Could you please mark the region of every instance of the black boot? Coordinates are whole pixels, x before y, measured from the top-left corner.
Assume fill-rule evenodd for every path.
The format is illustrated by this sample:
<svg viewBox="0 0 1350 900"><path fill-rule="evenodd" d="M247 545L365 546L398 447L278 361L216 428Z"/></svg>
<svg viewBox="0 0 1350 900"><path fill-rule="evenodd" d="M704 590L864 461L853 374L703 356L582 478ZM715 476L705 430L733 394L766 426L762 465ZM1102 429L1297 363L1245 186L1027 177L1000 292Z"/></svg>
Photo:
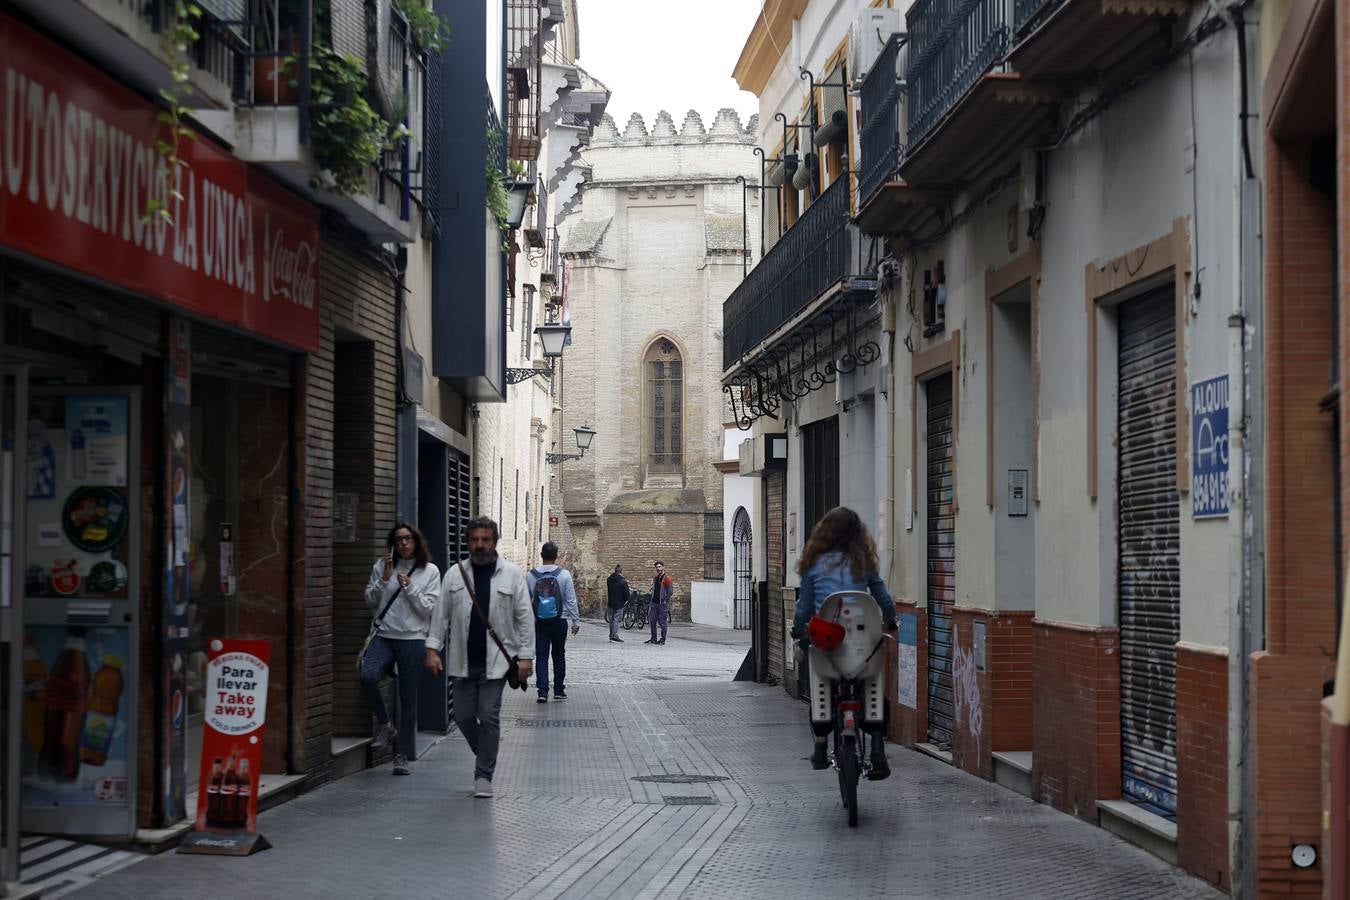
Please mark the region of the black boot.
<svg viewBox="0 0 1350 900"><path fill-rule="evenodd" d="M884 738L878 735L873 737L870 761L870 769L867 775L869 780L883 780L889 777L891 773L884 747Z"/></svg>
<svg viewBox="0 0 1350 900"><path fill-rule="evenodd" d="M819 741L814 743L814 749L810 758L811 762L812 768L816 770L822 770L828 767L827 749L825 741Z"/></svg>

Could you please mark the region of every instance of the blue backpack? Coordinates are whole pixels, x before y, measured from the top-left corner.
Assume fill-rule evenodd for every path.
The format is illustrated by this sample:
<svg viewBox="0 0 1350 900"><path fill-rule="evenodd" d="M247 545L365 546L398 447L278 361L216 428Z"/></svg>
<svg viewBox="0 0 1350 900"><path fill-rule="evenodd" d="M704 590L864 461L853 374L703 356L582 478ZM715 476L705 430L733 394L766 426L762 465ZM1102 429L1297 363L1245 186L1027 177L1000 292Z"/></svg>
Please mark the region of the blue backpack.
<svg viewBox="0 0 1350 900"><path fill-rule="evenodd" d="M532 595L532 602L537 620L557 619L562 613L562 590L557 574L559 570L555 568L547 573L536 569L530 571L535 580Z"/></svg>

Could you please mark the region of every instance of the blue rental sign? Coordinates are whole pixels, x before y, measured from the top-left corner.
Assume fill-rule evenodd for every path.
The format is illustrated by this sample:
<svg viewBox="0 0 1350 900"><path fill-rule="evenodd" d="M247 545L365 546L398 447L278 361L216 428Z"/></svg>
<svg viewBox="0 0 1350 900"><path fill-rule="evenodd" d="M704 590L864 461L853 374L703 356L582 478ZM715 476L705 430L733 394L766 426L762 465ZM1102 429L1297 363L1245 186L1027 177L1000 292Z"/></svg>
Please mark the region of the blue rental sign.
<svg viewBox="0 0 1350 900"><path fill-rule="evenodd" d="M1229 384L1228 375L1193 384L1192 389L1192 482L1191 489L1193 518L1226 518L1229 514L1228 491L1229 445L1228 436Z"/></svg>

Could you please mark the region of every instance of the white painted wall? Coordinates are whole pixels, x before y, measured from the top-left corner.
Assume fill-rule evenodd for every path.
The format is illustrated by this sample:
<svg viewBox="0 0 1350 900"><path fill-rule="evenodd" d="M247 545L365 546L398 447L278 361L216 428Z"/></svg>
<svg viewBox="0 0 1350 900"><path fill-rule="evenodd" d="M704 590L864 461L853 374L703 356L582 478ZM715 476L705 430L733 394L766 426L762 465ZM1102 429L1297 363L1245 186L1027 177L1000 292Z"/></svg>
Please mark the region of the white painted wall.
<svg viewBox="0 0 1350 900"><path fill-rule="evenodd" d="M696 581L691 583L691 618L694 623L730 629L733 625L731 615L730 595L724 590L722 582Z"/></svg>
<svg viewBox="0 0 1350 900"><path fill-rule="evenodd" d="M1236 102L1233 79L1235 50L1232 33L1226 30L1194 51L1194 95L1204 101L1192 108L1190 67L1183 60L1114 104L1049 157L1047 218L1043 229L1039 355L1041 364L1039 465L1041 502L1035 510L1035 606L1038 618L1091 625L1116 624L1114 429L1116 411L1113 380L1099 377L1099 500L1089 498L1086 457L1087 437L1085 268L1089 263L1113 259L1169 233L1174 219L1192 216L1191 253L1205 290L1185 318L1185 369L1181 374L1190 384L1228 371L1228 331L1237 219L1234 213ZM986 423L984 278L988 269L1002 266L1027 250L1026 215L1019 216L1019 251L1008 252L1007 209L1018 201L1016 181L942 243L918 256L917 273L944 259L948 290L947 333L961 330L960 404L957 460L957 603L988 608L996 594L995 514L985 503ZM1228 522L1191 520L1189 494L1181 495L1182 640L1219 647L1226 645L1230 569L1241 562L1230 554ZM901 325L895 359L897 389L894 432L901 503L905 469L913 469L916 512L913 531L900 530L905 589L913 597L924 597L923 411L920 397L918 461L911 450L912 354L902 345L907 326L916 352L931 347L918 323L906 321L904 284L898 290ZM1116 367L1113 316L1100 317L1098 353L1103 376ZM1187 138L1193 123L1199 149L1199 167L1188 172ZM974 198L958 195L953 208L964 209ZM1190 434L1178 435L1180 452L1187 452Z"/></svg>

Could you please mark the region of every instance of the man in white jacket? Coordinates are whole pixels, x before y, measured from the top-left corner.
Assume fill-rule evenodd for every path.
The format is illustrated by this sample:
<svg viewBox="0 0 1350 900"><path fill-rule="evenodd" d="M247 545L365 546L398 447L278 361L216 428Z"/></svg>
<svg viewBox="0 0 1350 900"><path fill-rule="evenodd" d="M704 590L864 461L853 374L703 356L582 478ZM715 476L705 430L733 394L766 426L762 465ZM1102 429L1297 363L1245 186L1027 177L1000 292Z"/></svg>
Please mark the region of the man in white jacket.
<svg viewBox="0 0 1350 900"><path fill-rule="evenodd" d="M425 663L432 672L442 672L441 649L446 648L446 668L453 679L454 719L476 756L474 797L489 798L493 795L492 783L500 739L500 708L510 656L518 657L522 684L532 675L534 654L534 613L524 571L497 555L498 526L491 518L479 516L466 524L470 558L448 567L425 643Z"/></svg>

